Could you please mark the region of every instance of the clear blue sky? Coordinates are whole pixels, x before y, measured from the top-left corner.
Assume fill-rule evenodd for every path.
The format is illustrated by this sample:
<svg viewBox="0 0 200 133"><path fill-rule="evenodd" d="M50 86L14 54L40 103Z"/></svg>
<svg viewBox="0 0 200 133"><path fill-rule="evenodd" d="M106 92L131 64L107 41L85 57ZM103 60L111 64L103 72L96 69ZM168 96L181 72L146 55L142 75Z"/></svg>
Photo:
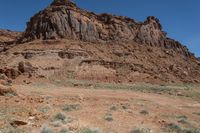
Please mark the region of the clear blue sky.
<svg viewBox="0 0 200 133"><path fill-rule="evenodd" d="M160 19L164 29L168 34L168 36L179 41L184 44L193 52L198 56L200 56L200 0L74 0L80 7L97 13L101 13L105 12L114 14L119 15L127 16L133 18L138 21L144 21L147 16L155 16ZM24 31L26 24L30 17L40 10L48 6L53 0L0 0L0 29L8 29L18 31Z"/></svg>

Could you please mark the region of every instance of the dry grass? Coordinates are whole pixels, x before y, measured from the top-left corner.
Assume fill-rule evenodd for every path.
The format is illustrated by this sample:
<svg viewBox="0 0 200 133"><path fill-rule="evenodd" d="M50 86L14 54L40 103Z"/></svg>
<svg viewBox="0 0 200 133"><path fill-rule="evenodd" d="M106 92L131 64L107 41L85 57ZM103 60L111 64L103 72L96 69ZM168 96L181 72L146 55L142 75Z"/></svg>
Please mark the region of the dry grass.
<svg viewBox="0 0 200 133"><path fill-rule="evenodd" d="M166 94L175 96L193 98L191 99L199 101L200 99L200 89L199 84L180 84L162 85L157 85L141 83L131 84L124 84L106 83L99 83L91 81L79 80L70 79L60 80L52 80L54 79L50 80L55 84L59 86L76 87L81 88L98 89L102 89L121 90L125 90L138 91L146 93L154 93L162 95Z"/></svg>

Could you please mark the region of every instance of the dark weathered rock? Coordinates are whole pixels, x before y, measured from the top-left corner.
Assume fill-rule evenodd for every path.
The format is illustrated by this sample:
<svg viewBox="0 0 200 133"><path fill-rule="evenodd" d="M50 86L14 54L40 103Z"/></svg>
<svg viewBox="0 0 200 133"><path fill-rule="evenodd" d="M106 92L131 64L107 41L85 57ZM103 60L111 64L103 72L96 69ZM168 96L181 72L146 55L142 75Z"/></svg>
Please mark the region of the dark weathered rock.
<svg viewBox="0 0 200 133"><path fill-rule="evenodd" d="M70 59L74 59L76 57L88 58L89 56L86 52L80 51L67 51L66 50L58 52L58 55L59 57L64 59L65 58Z"/></svg>
<svg viewBox="0 0 200 133"><path fill-rule="evenodd" d="M0 52L4 51L5 44L4 43L0 41Z"/></svg>
<svg viewBox="0 0 200 133"><path fill-rule="evenodd" d="M9 79L16 79L20 74L20 72L12 68L4 68L6 69L2 69L0 70L1 72L0 73L4 73Z"/></svg>
<svg viewBox="0 0 200 133"><path fill-rule="evenodd" d="M17 120L12 120L14 121L10 122L10 126L11 125L16 128L20 126L23 126L28 124L28 123L23 121Z"/></svg>
<svg viewBox="0 0 200 133"><path fill-rule="evenodd" d="M18 70L22 73L31 73L36 69L28 62L19 62L18 66Z"/></svg>

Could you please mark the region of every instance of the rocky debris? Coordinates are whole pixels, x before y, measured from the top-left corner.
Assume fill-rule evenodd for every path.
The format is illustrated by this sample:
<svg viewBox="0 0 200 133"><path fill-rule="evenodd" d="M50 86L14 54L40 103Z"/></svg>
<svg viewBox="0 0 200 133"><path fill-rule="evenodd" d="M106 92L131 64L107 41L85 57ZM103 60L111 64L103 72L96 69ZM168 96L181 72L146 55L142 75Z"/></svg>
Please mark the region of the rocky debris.
<svg viewBox="0 0 200 133"><path fill-rule="evenodd" d="M162 27L159 20L152 16L148 17L146 21L142 22L137 22L134 20L126 17L107 14L106 13L98 15L84 10L79 8L73 3L69 0L54 0L51 5L42 11L33 16L27 24L27 28L22 38L21 37L21 42L32 41L30 40L41 39L45 40L50 39L54 39L65 38L85 41L92 42L113 42L122 43L131 42L135 42L152 46L157 46L162 47L166 49L173 49L188 57L194 57L188 50L188 49L178 42L167 37L166 33L162 31Z"/></svg>
<svg viewBox="0 0 200 133"><path fill-rule="evenodd" d="M38 68L33 67L29 62L19 62L18 67L17 69L13 68L8 68L6 67L2 69L0 69L0 79L2 80L15 79L20 75L24 73L28 73L31 74Z"/></svg>
<svg viewBox="0 0 200 133"><path fill-rule="evenodd" d="M33 54L29 52L24 53L21 55L23 55L25 59L31 59L33 56Z"/></svg>
<svg viewBox="0 0 200 133"><path fill-rule="evenodd" d="M11 87L7 87L2 85L0 85L0 96L2 96L11 95L16 96L17 94L16 90Z"/></svg>
<svg viewBox="0 0 200 133"><path fill-rule="evenodd" d="M0 74L4 75L3 74L8 78L11 79L16 79L20 74L21 73L17 70L13 68L2 68L4 69L0 69Z"/></svg>
<svg viewBox="0 0 200 133"><path fill-rule="evenodd" d="M30 64L32 63L26 62L22 62L24 61L20 62L19 61L18 67L18 71L22 73L33 73L36 68L35 68Z"/></svg>
<svg viewBox="0 0 200 133"><path fill-rule="evenodd" d="M23 121L17 120L12 120L14 121L10 122L10 126L11 125L16 128L20 126L23 126L28 124L28 123Z"/></svg>
<svg viewBox="0 0 200 133"><path fill-rule="evenodd" d="M0 80L6 80L7 78L7 76L3 73L1 73L0 76Z"/></svg>
<svg viewBox="0 0 200 133"><path fill-rule="evenodd" d="M64 59L65 58L70 59L74 59L76 57L88 58L89 56L86 52L82 51L79 51L75 50L77 51L73 50L64 50L59 52L58 51L58 55L59 57Z"/></svg>
<svg viewBox="0 0 200 133"><path fill-rule="evenodd" d="M140 68L141 69L144 67L142 66L144 65L140 64L127 63L112 61L98 60L94 60L86 59L87 60L82 60L80 64L79 64L80 66L84 64L84 63L92 65L101 65L107 68L111 68L115 69L122 68L126 68L128 70L134 70L138 69L137 70Z"/></svg>

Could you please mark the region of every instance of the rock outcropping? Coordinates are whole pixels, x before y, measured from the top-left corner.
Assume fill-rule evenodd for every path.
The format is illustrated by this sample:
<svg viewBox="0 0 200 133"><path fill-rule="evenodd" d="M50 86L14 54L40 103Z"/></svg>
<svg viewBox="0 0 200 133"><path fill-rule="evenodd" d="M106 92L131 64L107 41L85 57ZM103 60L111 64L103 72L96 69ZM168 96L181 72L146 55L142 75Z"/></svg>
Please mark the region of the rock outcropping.
<svg viewBox="0 0 200 133"><path fill-rule="evenodd" d="M14 42L18 40L20 37L21 33L20 32L16 32L8 30L4 30L0 29L0 52L7 50L10 46L8 45L14 44Z"/></svg>
<svg viewBox="0 0 200 133"><path fill-rule="evenodd" d="M8 30L4 30L0 29L0 43L14 41L18 39L16 38L19 38L21 34L22 33Z"/></svg>
<svg viewBox="0 0 200 133"><path fill-rule="evenodd" d="M192 56L192 55L187 48L183 46L178 42L171 39L167 38L166 33L162 31L162 27L158 19L152 16L148 17L145 22L137 22L134 20L126 17L118 16L107 14L102 14L98 15L94 13L86 11L77 7L76 5L69 0L54 0L50 6L45 9L46 10L41 11L31 18L27 25L27 28L24 35L22 39L23 42L32 40L37 39L57 39L61 38L74 39L91 42L121 42L119 43L129 42L133 41L142 44L146 44L152 46L160 46L167 49L174 49L179 52L187 56Z"/></svg>

